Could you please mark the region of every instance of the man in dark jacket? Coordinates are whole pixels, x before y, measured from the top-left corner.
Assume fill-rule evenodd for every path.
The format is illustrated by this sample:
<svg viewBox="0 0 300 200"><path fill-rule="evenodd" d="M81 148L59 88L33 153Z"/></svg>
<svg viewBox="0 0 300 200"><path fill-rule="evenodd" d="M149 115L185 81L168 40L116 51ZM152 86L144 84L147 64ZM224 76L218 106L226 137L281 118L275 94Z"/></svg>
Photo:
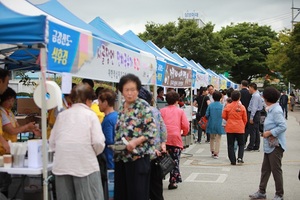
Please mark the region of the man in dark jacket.
<svg viewBox="0 0 300 200"><path fill-rule="evenodd" d="M286 91L283 91L283 92L279 100L279 103L282 108L282 109L285 114L285 118L288 119L287 115L288 111L288 96L286 95Z"/></svg>
<svg viewBox="0 0 300 200"><path fill-rule="evenodd" d="M242 80L241 85L241 91L240 89L241 96L240 100L242 104L243 105L244 105L247 111L248 114L248 107L252 96L249 91L248 86L248 81L246 80ZM247 131L246 132L247 126L246 124L244 138L245 145L246 147L247 139L248 139L249 131ZM249 122L249 119L248 120Z"/></svg>

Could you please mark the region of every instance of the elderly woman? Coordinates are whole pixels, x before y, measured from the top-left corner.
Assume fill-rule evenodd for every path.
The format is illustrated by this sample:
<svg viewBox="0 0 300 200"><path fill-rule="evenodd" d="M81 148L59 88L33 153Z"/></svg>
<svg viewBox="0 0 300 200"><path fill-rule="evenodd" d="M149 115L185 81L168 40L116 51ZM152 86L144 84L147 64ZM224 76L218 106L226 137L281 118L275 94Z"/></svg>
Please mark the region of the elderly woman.
<svg viewBox="0 0 300 200"><path fill-rule="evenodd" d="M125 100L120 106L116 128L115 145L120 145L125 144L126 146L124 150L115 152L115 188L114 200L149 200L150 166L150 158L154 153L155 148L154 141L156 134L156 127L150 105L144 100L138 98L139 91L141 88L141 82L139 78L132 74L128 74L121 77L119 84L119 90L122 94Z"/></svg>
<svg viewBox="0 0 300 200"><path fill-rule="evenodd" d="M56 121L52 130L49 141L50 149L55 152L55 156L52 171L55 176L56 191L58 200L68 200L81 199L100 200L104 199L99 166L96 156L102 152L105 146L105 139L98 119L95 113L90 108L93 99L94 93L91 87L86 84L78 84L71 92L70 96L73 103L72 107L58 114Z"/></svg>
<svg viewBox="0 0 300 200"><path fill-rule="evenodd" d="M284 193L283 184L282 165L282 161L283 153L286 149L286 120L284 119L283 112L281 106L277 102L280 97L280 92L276 89L272 87L266 87L263 92L263 97L267 106L266 108L267 112L267 116L264 122L264 131L262 134L263 137L264 155L263 161L261 169L261 177L259 186L259 190L255 193L248 196L252 199L266 199L266 189L269 178L272 172L275 183L275 187L276 191L275 196L272 200L282 200Z"/></svg>
<svg viewBox="0 0 300 200"><path fill-rule="evenodd" d="M167 139L166 146L167 150L172 158L175 162L175 167L170 173L169 184L168 189L177 189L178 186L177 183L182 182L181 176L179 168L179 164L181 152L183 148L183 144L181 136L183 135L187 135L189 131L189 123L187 117L182 109L178 108L179 94L174 91L167 92L166 99L168 106L161 109L161 114L167 128Z"/></svg>

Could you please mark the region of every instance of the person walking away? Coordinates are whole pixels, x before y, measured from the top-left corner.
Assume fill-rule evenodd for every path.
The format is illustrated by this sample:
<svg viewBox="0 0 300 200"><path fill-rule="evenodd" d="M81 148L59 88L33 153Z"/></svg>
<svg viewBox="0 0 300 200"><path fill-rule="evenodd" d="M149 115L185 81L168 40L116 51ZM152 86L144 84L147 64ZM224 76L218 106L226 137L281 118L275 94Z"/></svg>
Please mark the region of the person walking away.
<svg viewBox="0 0 300 200"><path fill-rule="evenodd" d="M287 130L286 120L284 119L283 112L280 106L277 102L280 96L279 91L273 87L266 87L263 92L263 97L267 106L266 108L267 112L267 117L265 118L264 125L263 140L264 156L261 168L261 176L259 186L259 190L255 193L248 195L252 199L266 199L266 192L267 184L271 174L272 173L275 182L275 186L276 192L273 200L283 200L284 191L283 184L282 163L283 153L286 149L286 128Z"/></svg>
<svg viewBox="0 0 300 200"><path fill-rule="evenodd" d="M250 83L249 86L249 91L251 95L252 93L252 97L249 103L248 110L248 121L247 128L246 130L248 135L250 135L250 141L246 149L244 150L248 151L252 151L254 150L258 151L260 147L260 138L259 129L260 117L260 113L263 108L263 102L258 90L257 91L257 87L256 83Z"/></svg>
<svg viewBox="0 0 300 200"><path fill-rule="evenodd" d="M245 107L240 103L240 92L236 90L231 93L231 95L232 103L226 105L224 109L222 114L222 118L226 120L225 130L227 134L227 144L228 156L231 163L231 165L236 165L236 161L241 164L245 162L243 161L244 149L244 134L245 128L247 121L247 115ZM236 156L234 150L234 143L236 139L238 143L238 159L236 159Z"/></svg>
<svg viewBox="0 0 300 200"><path fill-rule="evenodd" d="M175 167L170 173L169 184L168 188L169 190L173 189L177 189L178 185L176 184L183 181L182 180L179 167L180 157L183 148L182 135L184 136L188 134L189 130L189 122L183 110L179 108L178 109L179 94L174 91L167 92L166 99L168 105L160 110L163 119L167 128L167 138L166 147L168 152L172 158L175 162Z"/></svg>
<svg viewBox="0 0 300 200"><path fill-rule="evenodd" d="M118 118L116 128L115 145L127 145L124 150L117 152L115 151L115 176L114 200L149 200L150 182L150 158L155 152L154 140L157 134L156 127L150 105L144 100L137 97L141 88L141 82L139 78L131 73L126 75L122 76L119 82L119 90L122 94L125 101L121 105L118 114Z"/></svg>
<svg viewBox="0 0 300 200"><path fill-rule="evenodd" d="M286 91L283 91L282 95L281 95L279 100L279 104L281 107L283 111L285 118L286 119L288 119L288 97L286 93Z"/></svg>
<svg viewBox="0 0 300 200"><path fill-rule="evenodd" d="M196 117L198 128L198 135L197 142L200 143L201 143L202 136L202 132L204 131L205 132L206 130L202 130L198 123L201 117L205 116L205 115L207 108L211 101L210 101L208 96L206 95L208 94L207 89L206 87L200 87L199 92L199 94L194 101L193 105L198 108L197 110Z"/></svg>
<svg viewBox="0 0 300 200"><path fill-rule="evenodd" d="M160 112L157 108L151 106L151 110L153 114L155 122L157 129L157 133L154 141L155 143L155 153L151 159L151 163L150 184L150 200L164 200L163 193L163 178L161 175L161 170L159 166L158 164L157 166L157 157L162 156L162 153L166 153L166 138L167 132L166 127ZM147 90L142 87L139 92L139 93L138 97L146 101L151 105L152 103L152 94Z"/></svg>
<svg viewBox="0 0 300 200"><path fill-rule="evenodd" d="M248 81L246 80L242 80L241 83L241 88L240 92L241 94L241 98L240 100L242 104L246 109L248 114L248 108L248 107L252 96L249 91L248 86ZM247 143L248 137L248 133L250 132L246 131L247 129L247 124L245 128L244 140L245 146ZM250 115L247 115L247 116L248 117ZM248 119L247 119L248 121L250 120Z"/></svg>
<svg viewBox="0 0 300 200"><path fill-rule="evenodd" d="M295 97L294 93L292 92L290 95L290 99L291 111L293 112L296 100Z"/></svg>
<svg viewBox="0 0 300 200"><path fill-rule="evenodd" d="M52 171L55 176L56 192L58 200L71 200L78 199L103 200L104 198L99 166L96 156L100 154L104 150L105 144L105 138L102 131L101 125L95 113L90 108L95 94L92 88L86 84L78 84L71 92L70 96L72 100L73 104L70 108L59 113L56 120L49 139L49 149L55 153Z"/></svg>
<svg viewBox="0 0 300 200"><path fill-rule="evenodd" d="M210 104L209 105L206 112L206 117L208 118L208 122L206 132L208 134L210 134L210 146L212 157L216 159L219 158L219 152L220 148L221 136L225 133L224 129L222 125L222 116L223 106L220 102L222 95L219 91L214 91L213 96L214 102Z"/></svg>

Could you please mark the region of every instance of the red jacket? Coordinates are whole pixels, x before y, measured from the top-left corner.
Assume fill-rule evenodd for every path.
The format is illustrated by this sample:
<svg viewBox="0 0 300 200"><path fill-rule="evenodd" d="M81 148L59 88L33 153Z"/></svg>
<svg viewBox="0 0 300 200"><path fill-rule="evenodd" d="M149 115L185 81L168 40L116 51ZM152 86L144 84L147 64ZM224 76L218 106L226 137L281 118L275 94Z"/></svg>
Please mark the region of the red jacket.
<svg viewBox="0 0 300 200"><path fill-rule="evenodd" d="M226 105L224 109L222 114L222 118L226 120L226 122L225 131L228 133L237 133L244 134L245 132L245 128L247 121L247 113L245 108L241 103L240 101L234 101L231 103Z"/></svg>

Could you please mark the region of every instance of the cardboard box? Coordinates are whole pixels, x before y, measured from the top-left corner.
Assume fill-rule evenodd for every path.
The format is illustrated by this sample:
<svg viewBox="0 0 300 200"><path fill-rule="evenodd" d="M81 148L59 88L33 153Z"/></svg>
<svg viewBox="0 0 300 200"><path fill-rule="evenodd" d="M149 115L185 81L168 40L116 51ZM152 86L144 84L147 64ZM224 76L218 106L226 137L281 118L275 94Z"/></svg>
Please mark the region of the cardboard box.
<svg viewBox="0 0 300 200"><path fill-rule="evenodd" d="M18 98L17 101L17 111L18 115L32 115L36 114L37 115L41 115L41 110L34 102L33 98Z"/></svg>
<svg viewBox="0 0 300 200"><path fill-rule="evenodd" d="M30 116L23 115L19 116L15 116L15 118L16 118L19 125L21 126L25 125L30 122L36 122L34 123L39 124L39 128L41 128L41 117L39 116Z"/></svg>

